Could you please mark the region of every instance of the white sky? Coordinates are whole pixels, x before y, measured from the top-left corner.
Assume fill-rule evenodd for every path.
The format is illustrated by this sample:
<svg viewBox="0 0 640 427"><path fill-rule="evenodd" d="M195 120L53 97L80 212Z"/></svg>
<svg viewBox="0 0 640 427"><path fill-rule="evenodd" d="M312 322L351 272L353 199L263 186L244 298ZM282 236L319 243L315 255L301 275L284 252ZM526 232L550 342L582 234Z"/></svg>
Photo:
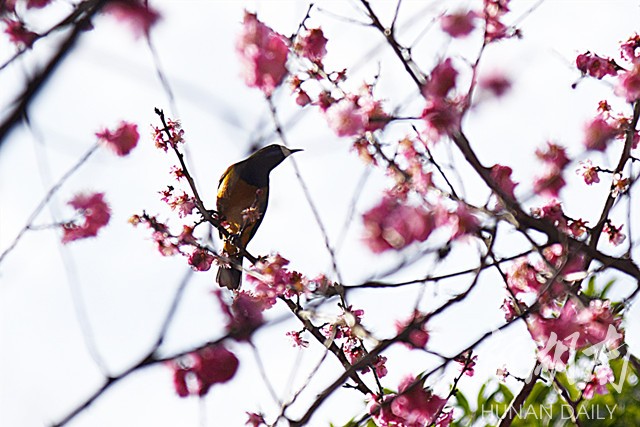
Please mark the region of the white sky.
<svg viewBox="0 0 640 427"><path fill-rule="evenodd" d="M147 129L158 122L152 108L163 107L169 116L181 118L186 134L190 165L206 203L213 207L218 178L226 166L246 156L248 145L271 132L267 105L259 91L245 87L233 47L244 9L258 12L260 19L286 35L295 30L308 5L295 1L150 1L165 17L151 35L176 99L176 113L156 77L154 61L144 40L134 40L127 28L101 16L30 108L33 131L18 127L0 151L0 252L9 245L45 192L94 142L94 132L124 119L137 123L143 135L139 146L124 160L102 149L64 185L54 199L51 210L58 221L72 214L64 202L81 190L105 191L113 210L112 223L95 239L60 246L60 232L49 230L28 233L0 266L0 426L42 426L60 419L101 384L102 378L86 350L71 296L79 288L97 347L111 372L117 374L145 354L153 340L186 266L184 259L159 257L143 228L133 229L125 220L142 209L169 218L156 193L170 183L167 172L174 159L154 148ZM583 81L575 91L569 87L580 76L573 64L576 55L587 50L617 57L617 45L639 28L640 4L636 1L546 1L521 23L524 40L502 42L488 48L481 70L504 69L514 80L514 90L505 100L488 102L469 116L464 128L485 163L510 165L524 195L538 166L532 159L535 148L552 139L579 153L583 123L596 112L597 101L606 96L616 108L622 108L606 83ZM275 95L283 121L296 120L286 129L290 145L306 150L295 157L333 243L344 238L337 262L346 284L356 284L394 265L402 256L374 256L361 244L360 214L376 203L389 181L376 169L361 188L362 162L349 152L350 140L335 138L315 109L300 115L284 87ZM229 385L215 386L204 401L178 398L173 389L170 369L160 366L147 369L117 384L69 426L242 426L246 411L267 410L272 404L248 345L230 344L242 362L238 375ZM309 27L321 25L329 41L326 67L340 69L360 64L350 75L354 88L381 70L376 94L397 108L414 89L394 56L384 46L377 31L336 19L334 15L360 16L352 1L319 1L317 6L331 13L314 11ZM311 277L323 272L331 274L330 259L290 163L285 163L272 174L270 209L250 248L255 255L277 251L290 260L293 268ZM451 355L502 320L502 294L498 278L488 274L468 302L431 324L433 348ZM163 349L167 353L191 347L223 333L210 272L195 275ZM259 332L254 340L276 391L283 393L292 374L299 385L320 355L317 343L300 353L289 345L284 333L300 326L290 321ZM473 391L503 363L522 375L533 362L533 344L522 326L482 346L476 379L463 379L462 389ZM416 287L401 290L353 292L350 303L365 310L364 324L381 338L393 335L393 320L407 317L421 291ZM472 60L479 40L447 43L432 28L413 51L425 72L445 55ZM605 196L606 186L587 188L569 171L569 188L561 194L568 214L588 218L598 215ZM404 1L398 23L401 40L412 40L449 2ZM318 412L311 425L341 424L365 411L362 397L355 391L339 391ZM52 44L37 42L35 51L0 73L2 113L35 64L42 61ZM382 384L393 389L404 375L429 369L435 358L394 347L387 353L389 372ZM331 356L291 414L302 413L314 395L341 373ZM429 309L469 284L466 278L446 286L428 285L419 307ZM438 272L476 266L475 249L457 248ZM486 193L474 185L475 176L460 168L468 196L482 203ZM343 226L354 192L360 191L354 224L342 235ZM416 278L431 270L431 261L406 270L399 278ZM632 348L639 349L637 326L628 320L628 339ZM537 2L514 1L513 17L519 16ZM392 13L395 2L372 2L381 15ZM390 141L408 131L396 125L383 136ZM401 111L419 115L420 103L408 103ZM0 57L10 54L12 47L1 37ZM50 212L44 212L35 224L52 223ZM631 290L621 279L618 298ZM287 312L278 306L272 316ZM44 24L51 18L40 13Z"/></svg>

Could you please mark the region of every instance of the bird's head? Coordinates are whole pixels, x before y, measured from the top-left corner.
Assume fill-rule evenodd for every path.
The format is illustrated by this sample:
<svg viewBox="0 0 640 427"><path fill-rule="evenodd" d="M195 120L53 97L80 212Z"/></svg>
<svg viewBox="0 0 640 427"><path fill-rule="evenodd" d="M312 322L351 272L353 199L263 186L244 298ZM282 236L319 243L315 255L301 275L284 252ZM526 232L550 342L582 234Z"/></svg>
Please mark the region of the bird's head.
<svg viewBox="0 0 640 427"><path fill-rule="evenodd" d="M277 166L290 155L301 150L302 149L290 149L281 145L274 144L264 147L253 154L246 160L254 167L265 170L269 172Z"/></svg>

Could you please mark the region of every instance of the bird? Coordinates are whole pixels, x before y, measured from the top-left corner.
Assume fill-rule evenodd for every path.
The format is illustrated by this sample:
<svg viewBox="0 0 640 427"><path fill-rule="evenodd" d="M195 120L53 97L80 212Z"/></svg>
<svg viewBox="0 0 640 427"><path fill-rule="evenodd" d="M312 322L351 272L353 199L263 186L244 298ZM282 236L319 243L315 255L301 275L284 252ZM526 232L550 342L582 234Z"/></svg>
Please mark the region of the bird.
<svg viewBox="0 0 640 427"><path fill-rule="evenodd" d="M272 144L257 151L247 158L228 167L219 180L216 209L230 236L220 236L224 241L223 250L229 260L229 265L220 265L217 273L216 280L220 287L225 287L236 291L241 285L243 255L237 245L239 242L242 248L246 248L249 241L253 238L263 219L268 205L270 172L292 154L303 150L299 149L290 149L282 145Z"/></svg>

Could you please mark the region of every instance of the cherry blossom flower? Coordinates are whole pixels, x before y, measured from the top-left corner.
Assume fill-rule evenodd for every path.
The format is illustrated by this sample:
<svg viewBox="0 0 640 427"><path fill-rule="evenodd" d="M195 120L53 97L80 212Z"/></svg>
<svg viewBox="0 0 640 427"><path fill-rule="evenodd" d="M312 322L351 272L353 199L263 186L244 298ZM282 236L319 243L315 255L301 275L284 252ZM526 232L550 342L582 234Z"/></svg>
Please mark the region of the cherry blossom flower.
<svg viewBox="0 0 640 427"><path fill-rule="evenodd" d="M625 241L626 237L621 231L622 229L622 225L619 227L615 227L612 223L607 222L604 226L603 230L609 237L609 242L615 246L619 246L621 244Z"/></svg>
<svg viewBox="0 0 640 427"><path fill-rule="evenodd" d="M118 127L118 128L112 131L105 128L105 129L95 134L99 139L99 140L112 150L119 156L125 156L129 154L133 148L135 148L139 140L140 136L137 129L137 125L123 121L122 121Z"/></svg>
<svg viewBox="0 0 640 427"><path fill-rule="evenodd" d="M586 225L588 221L585 221L580 218L581 219L574 220L570 223L569 228L569 229L571 233L574 237L579 238L583 236L587 231Z"/></svg>
<svg viewBox="0 0 640 427"><path fill-rule="evenodd" d="M593 373L589 382L584 387L582 396L586 399L592 399L595 394L602 394L600 395L608 394L607 384L613 382L615 378L613 371L610 367L600 365L595 368L595 372Z"/></svg>
<svg viewBox="0 0 640 427"><path fill-rule="evenodd" d="M518 184L514 183L511 178L512 170L510 167L497 164L491 168L490 176L495 183L505 194L509 196L513 199L515 199L514 190Z"/></svg>
<svg viewBox="0 0 640 427"><path fill-rule="evenodd" d="M558 197L560 191L566 184L566 182L562 176L562 171L555 168L545 168L545 171L543 175L534 178L533 188L535 193L544 197L554 198Z"/></svg>
<svg viewBox="0 0 640 427"><path fill-rule="evenodd" d="M40 36L38 33L28 30L25 25L22 21L5 18L4 17L3 21L6 26L4 32L9 36L9 40L14 44L20 47L31 47L32 45Z"/></svg>
<svg viewBox="0 0 640 427"><path fill-rule="evenodd" d="M300 52L300 55L308 59L313 62L320 63L326 54L326 46L327 40L320 28L316 29L306 30L301 37L300 35L295 46L296 51Z"/></svg>
<svg viewBox="0 0 640 427"><path fill-rule="evenodd" d="M376 395L370 397L368 410L377 426L422 427L435 423L438 427L447 427L451 421L451 412L446 413L442 410L447 400L434 394L428 389L423 388L423 381L417 380L412 376L408 376L401 382L398 394L387 394L381 397Z"/></svg>
<svg viewBox="0 0 640 427"><path fill-rule="evenodd" d="M294 347L296 347L305 348L309 346L309 341L305 340L301 337L302 332L298 331L290 331L286 333L286 336L290 337L293 343Z"/></svg>
<svg viewBox="0 0 640 427"><path fill-rule="evenodd" d="M587 149L592 150L605 151L607 147L608 142L614 138L618 133L618 129L610 124L602 118L598 117L588 123L585 127L585 135L584 144Z"/></svg>
<svg viewBox="0 0 640 427"><path fill-rule="evenodd" d="M432 71L429 79L422 88L422 92L425 97L445 98L451 90L455 88L458 72L452 65L451 58L448 58L436 65Z"/></svg>
<svg viewBox="0 0 640 427"><path fill-rule="evenodd" d="M374 100L370 93L371 88L365 87L362 94L356 95L351 94L344 97L338 101L333 102L324 112L328 125L339 137L348 136L356 136L368 131L374 131L383 128L387 123L389 118L382 108L382 103L378 100Z"/></svg>
<svg viewBox="0 0 640 427"><path fill-rule="evenodd" d="M561 204L557 200L553 199L540 208L535 208L531 210L533 215L539 218L543 218L549 220L552 224L557 226L561 228L565 228L566 224L566 220L564 214Z"/></svg>
<svg viewBox="0 0 640 427"><path fill-rule="evenodd" d="M173 192L174 188L169 185L168 189L161 192L163 196L161 200L168 204L171 209L178 212L179 217L185 217L191 214L196 207L195 200L183 191L179 194L174 194Z"/></svg>
<svg viewBox="0 0 640 427"><path fill-rule="evenodd" d="M401 203L396 197L385 196L378 205L364 214L363 219L365 230L364 241L373 252L378 253L392 249L399 250L414 242L427 240L434 227L434 219L432 214L422 207L414 207Z"/></svg>
<svg viewBox="0 0 640 427"><path fill-rule="evenodd" d="M262 414L254 413L247 412L248 419L246 423L244 424L253 427L258 427L262 425L267 425Z"/></svg>
<svg viewBox="0 0 640 427"><path fill-rule="evenodd" d="M419 327L413 327L409 334L408 339L403 342L409 348L421 349L425 348L429 339L429 333L426 327L426 323L422 322ZM419 312L415 312L412 316L404 321L396 321L395 325L397 333L401 333L403 331L417 319L421 315Z"/></svg>
<svg viewBox="0 0 640 427"><path fill-rule="evenodd" d="M619 66L611 58L603 58L590 52L586 52L577 56L576 61L576 66L583 74L588 75L597 79L601 79L607 75L616 76Z"/></svg>
<svg viewBox="0 0 640 427"><path fill-rule="evenodd" d="M631 70L623 72L620 76L615 91L616 94L625 98L627 102L633 102L640 99L640 63L636 63Z"/></svg>
<svg viewBox="0 0 640 427"><path fill-rule="evenodd" d="M567 364L570 351L579 349L589 345L604 344L610 346L615 346L619 344L619 340L622 335L617 332L621 321L615 318L607 302L597 301L592 301L589 307L584 308L572 298L568 298L557 317L543 317L537 313L530 317L529 329L532 336L539 346L538 358L548 369L561 369Z"/></svg>
<svg viewBox="0 0 640 427"><path fill-rule="evenodd" d="M621 49L621 56L631 62L636 63L640 57L638 54L638 48L640 48L640 36L637 34L632 35L625 43L621 44L620 51Z"/></svg>
<svg viewBox="0 0 640 427"><path fill-rule="evenodd" d="M348 136L353 136L358 135L364 132L366 118L363 112L353 98L347 97L335 102L326 110L325 115L328 125L339 137Z"/></svg>
<svg viewBox="0 0 640 427"><path fill-rule="evenodd" d="M474 368L476 364L478 356L476 355L471 355L470 349L462 354L454 358L454 361L458 363L461 369L466 376L472 377L474 374Z"/></svg>
<svg viewBox="0 0 640 427"><path fill-rule="evenodd" d="M506 274L507 280L507 285L512 292L516 295L529 292L538 292L543 284L539 278L539 272L525 257L515 260L514 262L510 267Z"/></svg>
<svg viewBox="0 0 640 427"><path fill-rule="evenodd" d="M180 144L184 143L184 131L181 127L180 121L168 119L167 122L167 127L166 129L153 126L153 132L154 142L157 148L163 149L166 153L169 147L176 148ZM169 134L169 139L164 138L167 133Z"/></svg>
<svg viewBox="0 0 640 427"><path fill-rule="evenodd" d="M273 30L257 19L256 15L245 11L242 30L236 44L236 49L240 57L245 83L250 87L260 88L266 96L270 96L276 88L281 84L288 72L286 66L288 54L288 42L287 38Z"/></svg>
<svg viewBox="0 0 640 427"><path fill-rule="evenodd" d="M272 306L276 303L278 296L291 297L308 292L307 283L307 279L297 272L291 271L286 267L290 262L278 254L263 259L251 268L258 274L247 276L248 282L255 284L255 298L261 300L264 305L265 309Z"/></svg>
<svg viewBox="0 0 640 427"><path fill-rule="evenodd" d="M518 316L518 312L516 309L516 307L511 298L505 298L500 308L504 314L504 319L508 322L510 322Z"/></svg>
<svg viewBox="0 0 640 427"><path fill-rule="evenodd" d="M479 219L473 214L471 209L465 203L459 203L455 211L449 214L448 222L451 227L452 225L452 234L451 239L456 239L468 235L472 235L476 233L480 230L480 226Z"/></svg>
<svg viewBox="0 0 640 427"><path fill-rule="evenodd" d="M592 164L591 160L587 160L579 163L579 167L576 171L577 174L582 176L586 184L589 185L600 182L600 179L598 175L598 168Z"/></svg>
<svg viewBox="0 0 640 427"><path fill-rule="evenodd" d="M299 90L298 92L297 90L297 95L295 100L297 105L303 107L311 103L311 99L307 93L308 92L302 91L304 90Z"/></svg>
<svg viewBox="0 0 640 427"><path fill-rule="evenodd" d="M452 37L457 38L465 37L471 33L475 27L473 20L477 17L476 13L472 11L465 12L467 13L461 12L455 13L443 16L440 20L441 29Z"/></svg>
<svg viewBox="0 0 640 427"><path fill-rule="evenodd" d="M161 16L158 11L148 6L147 1L137 0L111 0L103 7L103 12L112 16L119 21L128 24L136 38L148 35L152 26L158 22Z"/></svg>
<svg viewBox="0 0 640 427"><path fill-rule="evenodd" d="M391 403L391 409L394 414L404 421L406 426L422 426L429 425L436 420L436 416L442 409L446 403L446 400L434 394L428 389L423 388L423 383L412 376L408 376L400 383L398 394Z"/></svg>
<svg viewBox="0 0 640 427"><path fill-rule="evenodd" d="M510 11L508 6L509 0L484 0L483 15L485 22L485 38L487 42L491 42L510 37L512 35L507 33L508 27L500 20Z"/></svg>
<svg viewBox="0 0 640 427"><path fill-rule="evenodd" d="M450 101L437 98L433 98L428 100L421 116L425 121L427 125L429 136L435 140L445 135L450 135L460 128L461 115L460 106Z"/></svg>
<svg viewBox="0 0 640 427"><path fill-rule="evenodd" d="M630 178L623 178L620 173L616 173L613 177L611 196L616 199L619 195L624 194L628 190L630 183Z"/></svg>
<svg viewBox="0 0 640 427"><path fill-rule="evenodd" d="M67 243L76 240L96 236L99 230L108 224L111 215L111 211L108 205L104 200L104 193L93 193L91 194L79 194L73 197L68 203L84 217L84 222L80 224L73 222L63 224L63 233L62 242Z"/></svg>
<svg viewBox="0 0 640 427"><path fill-rule="evenodd" d="M479 82L479 87L484 90L488 92L497 98L504 96L512 87L512 82L508 77L501 73L497 72L493 72L493 73L480 77Z"/></svg>
<svg viewBox="0 0 640 427"><path fill-rule="evenodd" d="M174 384L176 391L180 397L186 397L190 395L205 396L209 390L213 385L228 382L236 373L239 363L237 357L231 352L221 345L213 345L189 354L188 360L184 363L180 360L175 360L171 362L171 366L174 371Z"/></svg>
<svg viewBox="0 0 640 427"><path fill-rule="evenodd" d="M571 162L567 155L565 148L556 144L552 142L547 142L547 146L543 149L540 148L536 149L535 153L537 157L548 165L554 168L558 169L562 169Z"/></svg>
<svg viewBox="0 0 640 427"><path fill-rule="evenodd" d="M509 375L509 372L505 365L502 367L497 369L496 372L496 376L497 376L499 380L504 382Z"/></svg>
<svg viewBox="0 0 640 427"><path fill-rule="evenodd" d="M192 267L195 271L208 271L213 263L214 258L212 254L208 251L200 248L196 248L193 252L188 258L188 262Z"/></svg>

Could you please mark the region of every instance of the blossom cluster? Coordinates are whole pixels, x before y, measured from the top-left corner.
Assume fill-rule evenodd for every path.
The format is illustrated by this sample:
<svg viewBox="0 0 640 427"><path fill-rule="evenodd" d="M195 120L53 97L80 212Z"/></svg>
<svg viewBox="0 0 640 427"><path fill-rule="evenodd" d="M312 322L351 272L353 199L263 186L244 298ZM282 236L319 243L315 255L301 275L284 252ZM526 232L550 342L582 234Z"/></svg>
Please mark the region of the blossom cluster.
<svg viewBox="0 0 640 427"><path fill-rule="evenodd" d="M424 380L418 379L410 375L402 379L397 393L391 393L380 396L376 395L370 396L368 410L377 426L418 427L433 425L439 427L447 427L453 420L453 411L443 411L447 400L433 393L431 389L424 387Z"/></svg>
<svg viewBox="0 0 640 427"><path fill-rule="evenodd" d="M20 49L31 48L35 42L50 32L37 32L31 29L31 25L24 20L31 17L26 13L32 9L43 9L52 4L54 0L5 0L0 3L0 20L4 26L4 31L10 42ZM152 8L146 1L138 0L111 0L102 8L101 12L129 26L134 36L139 37L149 34L150 29L158 22L161 16L159 12ZM68 22L74 22L70 18Z"/></svg>

